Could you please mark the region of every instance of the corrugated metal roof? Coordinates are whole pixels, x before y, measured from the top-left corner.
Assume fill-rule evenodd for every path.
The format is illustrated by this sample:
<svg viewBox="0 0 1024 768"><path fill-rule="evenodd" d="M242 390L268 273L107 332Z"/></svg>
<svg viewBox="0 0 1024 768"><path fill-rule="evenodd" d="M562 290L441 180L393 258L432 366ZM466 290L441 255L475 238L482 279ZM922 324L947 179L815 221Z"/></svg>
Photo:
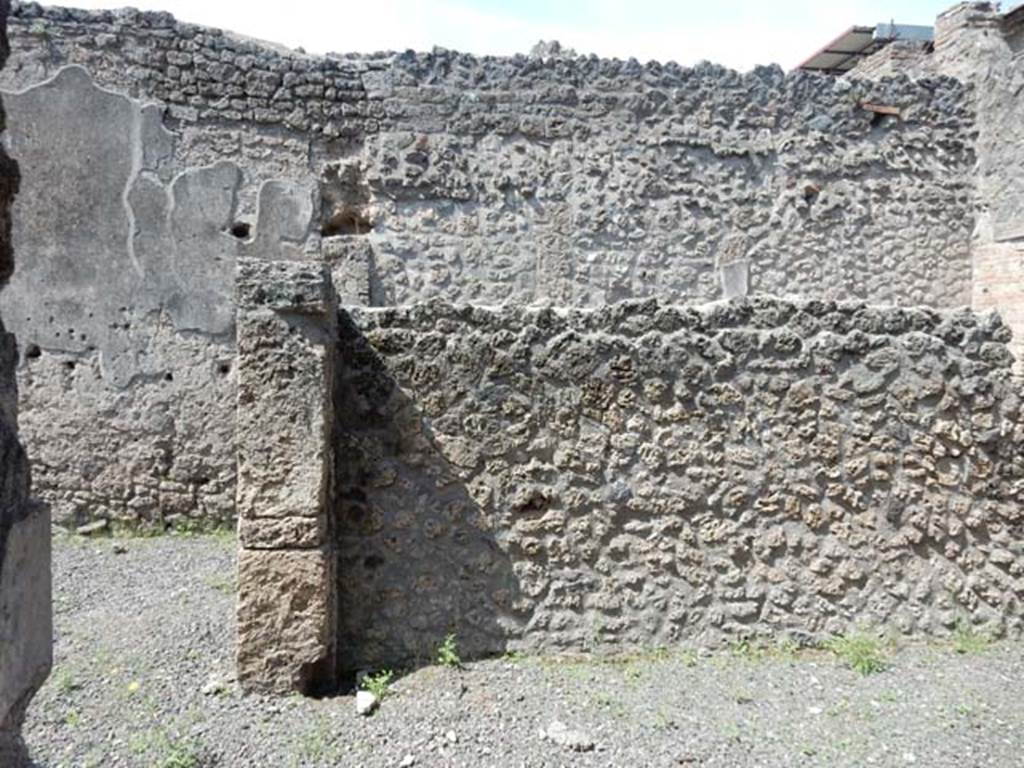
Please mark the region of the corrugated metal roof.
<svg viewBox="0 0 1024 768"><path fill-rule="evenodd" d="M886 23L873 26L855 26L850 28L799 65L798 69L823 72L830 74L841 74L854 68L860 60L879 50L894 40L914 40L924 42L930 41L933 36L932 27Z"/></svg>

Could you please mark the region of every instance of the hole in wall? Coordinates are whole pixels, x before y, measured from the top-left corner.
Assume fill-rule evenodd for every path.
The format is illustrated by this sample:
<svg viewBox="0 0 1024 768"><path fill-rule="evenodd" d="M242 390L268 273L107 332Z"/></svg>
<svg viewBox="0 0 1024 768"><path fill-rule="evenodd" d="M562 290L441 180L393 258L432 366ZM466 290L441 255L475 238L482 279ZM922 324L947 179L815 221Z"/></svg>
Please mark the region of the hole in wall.
<svg viewBox="0 0 1024 768"><path fill-rule="evenodd" d="M355 235L366 234L373 230L373 223L356 210L347 208L334 211L323 224L322 231L322 236Z"/></svg>
<svg viewBox="0 0 1024 768"><path fill-rule="evenodd" d="M65 369L69 371L74 371L76 367L76 361L68 360L63 363Z"/></svg>
<svg viewBox="0 0 1024 768"><path fill-rule="evenodd" d="M246 222L235 222L230 228L230 234L237 239L247 239L250 237L251 229L251 225Z"/></svg>
<svg viewBox="0 0 1024 768"><path fill-rule="evenodd" d="M33 343L28 345L25 352L25 359L35 359L40 357L42 353L41 349L38 345Z"/></svg>
<svg viewBox="0 0 1024 768"><path fill-rule="evenodd" d="M165 381L172 382L174 379L173 374L170 372L166 372L163 377Z"/></svg>
<svg viewBox="0 0 1024 768"><path fill-rule="evenodd" d="M226 375L230 373L231 369L230 363L220 362L217 367L218 372L222 375Z"/></svg>
<svg viewBox="0 0 1024 768"><path fill-rule="evenodd" d="M373 223L365 211L371 200L370 188L363 177L362 168L356 163L329 164L322 169L320 181L321 205L320 218L322 235L326 237L340 235L363 235L373 230Z"/></svg>

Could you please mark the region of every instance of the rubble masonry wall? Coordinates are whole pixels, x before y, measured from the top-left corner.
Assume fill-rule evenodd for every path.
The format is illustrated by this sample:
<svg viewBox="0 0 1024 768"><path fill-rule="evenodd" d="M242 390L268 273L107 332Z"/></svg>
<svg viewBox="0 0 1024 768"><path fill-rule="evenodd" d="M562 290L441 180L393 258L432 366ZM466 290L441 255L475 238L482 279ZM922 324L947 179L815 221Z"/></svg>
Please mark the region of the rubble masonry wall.
<svg viewBox="0 0 1024 768"><path fill-rule="evenodd" d="M221 522L234 519L235 263L239 257L329 261L344 304L407 305L433 298L484 305L602 306L647 295L678 303L766 293L950 308L971 302L973 115L961 84L950 78L850 82L763 66L745 75L705 63L694 68L585 58L482 58L449 52L313 57L175 21L167 14L77 11L17 5L11 20L12 58L0 81L13 116L9 140L27 172L13 239L23 257L2 308L23 344L19 370L24 435L33 447L37 487L58 521L69 524L101 519L135 525ZM901 116L880 115L863 104L897 106Z"/></svg>

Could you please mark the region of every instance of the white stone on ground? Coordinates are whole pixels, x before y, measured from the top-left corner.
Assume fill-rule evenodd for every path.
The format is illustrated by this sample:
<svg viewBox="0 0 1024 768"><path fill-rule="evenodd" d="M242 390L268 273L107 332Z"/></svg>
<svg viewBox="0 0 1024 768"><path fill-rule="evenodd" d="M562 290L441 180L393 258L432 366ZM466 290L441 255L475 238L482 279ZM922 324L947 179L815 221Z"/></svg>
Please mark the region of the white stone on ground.
<svg viewBox="0 0 1024 768"><path fill-rule="evenodd" d="M357 692L355 702L356 712L360 715L366 716L372 713L379 705L379 700L377 696L368 691L361 690Z"/></svg>
<svg viewBox="0 0 1024 768"><path fill-rule="evenodd" d="M585 732L570 728L560 721L554 720L546 729L541 731L541 736L560 746L568 748L574 751L583 752L594 750L595 743Z"/></svg>

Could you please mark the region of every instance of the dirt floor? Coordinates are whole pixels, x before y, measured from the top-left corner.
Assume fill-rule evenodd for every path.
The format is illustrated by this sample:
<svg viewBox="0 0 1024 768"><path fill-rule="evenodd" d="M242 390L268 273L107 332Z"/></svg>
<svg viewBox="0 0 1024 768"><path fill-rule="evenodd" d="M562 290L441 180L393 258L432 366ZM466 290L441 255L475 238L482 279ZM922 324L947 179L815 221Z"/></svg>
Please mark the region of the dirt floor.
<svg viewBox="0 0 1024 768"><path fill-rule="evenodd" d="M354 696L274 699L242 695L233 680L234 539L224 536L91 540L64 536L55 541L56 669L30 709L26 735L36 765L159 768L355 766L653 766L928 766L1024 767L1024 642L991 643L966 631L950 642L922 644L853 637L824 650L766 649L742 645L708 654L677 648L609 660L509 656L455 667L436 665L412 671L395 670L379 709L370 717L356 715Z"/></svg>

